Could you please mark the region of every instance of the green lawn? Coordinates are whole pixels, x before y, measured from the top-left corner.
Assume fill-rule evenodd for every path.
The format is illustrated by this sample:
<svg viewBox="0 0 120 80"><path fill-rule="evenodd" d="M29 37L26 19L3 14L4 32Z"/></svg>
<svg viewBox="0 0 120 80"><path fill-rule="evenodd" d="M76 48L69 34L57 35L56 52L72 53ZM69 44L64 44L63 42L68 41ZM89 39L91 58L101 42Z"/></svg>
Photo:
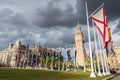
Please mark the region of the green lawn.
<svg viewBox="0 0 120 80"><path fill-rule="evenodd" d="M100 80L106 77L109 77L107 76L100 77L94 78L89 78L89 74L91 73L85 72L87 73L81 72L71 72L59 71L55 71L41 70L27 69L18 69L4 68L0 68L0 80Z"/></svg>

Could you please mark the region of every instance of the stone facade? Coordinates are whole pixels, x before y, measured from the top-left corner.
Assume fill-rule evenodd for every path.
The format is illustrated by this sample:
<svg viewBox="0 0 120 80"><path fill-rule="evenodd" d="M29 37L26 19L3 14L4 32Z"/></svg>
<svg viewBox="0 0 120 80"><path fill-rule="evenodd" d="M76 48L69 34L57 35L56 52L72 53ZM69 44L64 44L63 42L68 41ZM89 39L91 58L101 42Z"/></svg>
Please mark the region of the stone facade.
<svg viewBox="0 0 120 80"><path fill-rule="evenodd" d="M18 39L15 44L10 44L9 47L1 51L0 52L0 65L3 66L10 66L15 67L16 65L16 56L18 53L25 54L29 49L29 47L27 46L22 45L20 41Z"/></svg>
<svg viewBox="0 0 120 80"><path fill-rule="evenodd" d="M120 45L119 47L115 47L115 55L114 56L110 55L109 54L108 61L111 69L112 68L120 68Z"/></svg>
<svg viewBox="0 0 120 80"><path fill-rule="evenodd" d="M57 63L59 58L61 62L62 60L63 62L63 58L64 59L61 53L61 51L57 51L57 50L50 48L52 49L44 48L40 47L40 43L35 46L34 44L32 47L26 46L21 44L21 41L18 40L14 43L16 44L10 44L9 47L1 51L0 52L0 66L4 67L8 66L9 67L25 67L23 68L28 67L45 67L43 66L49 67L51 62L50 61L54 61L53 62L54 65L56 61ZM49 65L46 66L46 62L49 61Z"/></svg>

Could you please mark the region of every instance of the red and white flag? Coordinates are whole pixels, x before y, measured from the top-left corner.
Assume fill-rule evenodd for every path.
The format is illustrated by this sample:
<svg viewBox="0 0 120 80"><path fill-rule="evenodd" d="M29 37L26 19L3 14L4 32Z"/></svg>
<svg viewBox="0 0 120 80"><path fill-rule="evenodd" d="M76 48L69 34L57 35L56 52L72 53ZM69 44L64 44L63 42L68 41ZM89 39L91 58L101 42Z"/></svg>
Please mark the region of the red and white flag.
<svg viewBox="0 0 120 80"><path fill-rule="evenodd" d="M92 19L95 23L99 32L103 39L104 47L105 48L107 48L109 52L110 53L114 53L115 54L114 48L113 45L112 36L111 31L109 26L108 28L108 25L107 18L105 13L104 6L101 6L103 7L99 9L95 14L91 16Z"/></svg>
<svg viewBox="0 0 120 80"><path fill-rule="evenodd" d="M105 49L106 47L106 42L109 41L108 34L108 25L107 20L104 9L104 5L101 9L98 10L100 11L98 11L93 15L91 17L93 21L94 21L97 26L97 28L99 32L103 39Z"/></svg>

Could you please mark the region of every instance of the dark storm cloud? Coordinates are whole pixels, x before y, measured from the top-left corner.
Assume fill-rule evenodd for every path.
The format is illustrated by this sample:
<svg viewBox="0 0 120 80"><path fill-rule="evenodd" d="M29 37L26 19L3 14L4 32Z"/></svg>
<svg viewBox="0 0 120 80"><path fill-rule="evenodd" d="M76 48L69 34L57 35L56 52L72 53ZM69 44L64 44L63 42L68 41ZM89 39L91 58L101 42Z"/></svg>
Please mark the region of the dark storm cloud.
<svg viewBox="0 0 120 80"><path fill-rule="evenodd" d="M119 11L120 5L120 0L87 0L88 4L89 12L91 13L96 9L103 3L105 3L104 7L105 5L105 10L108 17L108 19L112 20L113 19L118 18L120 15L120 9Z"/></svg>
<svg viewBox="0 0 120 80"><path fill-rule="evenodd" d="M25 39L31 30L29 29L33 29L32 28L29 22L22 13L15 12L14 10L7 8L3 9L0 11L0 34L1 32L0 36L0 40L1 46L0 44L0 49L2 49L8 46L10 43L14 43L17 39L21 38Z"/></svg>
<svg viewBox="0 0 120 80"><path fill-rule="evenodd" d="M74 42L74 38L75 28L79 19L80 23L80 24L82 28L84 36L84 41L87 42L88 42L88 35L86 26L86 22L85 9L84 0L43 0L19 0L21 1L14 0L8 1L10 0L0 0L0 8L1 6L0 13L0 39L0 48L3 48L8 46L12 41L13 44L16 40L18 37L18 39L22 39L24 44L30 44L34 42L41 42L41 45L50 44L48 45L53 45L55 44L59 46L66 43L71 44L75 43ZM88 0L88 6L89 14L95 10L97 8L104 2L105 2L105 7L106 13L108 17L109 21L116 19L120 16L120 9L119 11L120 4L119 6L120 1L118 0ZM114 31L115 32L119 31L119 24ZM66 1L74 1L77 3L73 4L74 3L69 3ZM92 42L93 40L93 33L91 32ZM63 1L63 2L65 6L64 7L62 3L61 5L61 1ZM32 37L29 36L31 36L30 34L32 33Z"/></svg>
<svg viewBox="0 0 120 80"><path fill-rule="evenodd" d="M0 20L2 23L3 24L7 24L5 25L9 24L17 27L18 28L29 27L27 26L31 27L31 26L28 19L27 20L25 16L24 15L24 14L16 12L15 13L12 9L6 8L0 11ZM10 26L5 26L8 27ZM11 28L12 28L12 27L11 26ZM13 26L13 28L14 28L14 27Z"/></svg>
<svg viewBox="0 0 120 80"><path fill-rule="evenodd" d="M58 39L64 42L61 43L70 43L68 44L73 43L74 43L74 37L75 33L71 31L73 31L74 30L70 31L69 29L69 31L65 31L63 35L64 36L62 36Z"/></svg>
<svg viewBox="0 0 120 80"><path fill-rule="evenodd" d="M59 46L65 46L66 42L68 44L73 44L74 42L74 37L75 31L73 27L73 29L69 28L62 28L58 26L54 27L50 27L48 30L48 28L44 29L39 27L35 28L35 25L31 25L29 22L29 21L24 15L24 14L16 12L12 11L14 10L9 9L5 8L7 9L3 9L0 14L1 16L0 22L1 21L2 21L4 22L0 24L2 27L4 32L5 33L1 35L1 42L6 42L3 44L8 43L4 46L1 45L1 48L3 48L7 46L11 43L13 43L18 39L23 39L23 44L28 44L30 45L37 42L41 42L41 44L43 47L46 43L47 45L48 46L54 46L52 45ZM87 29L84 29L84 27L87 27L86 26L82 27L83 29L84 36L85 38L84 37L85 40L83 41L88 42L88 39L86 33L87 33ZM32 34L32 36L29 35L31 35L31 31L33 31ZM39 37L38 33L42 35ZM77 25L76 23L75 26ZM4 27L6 28L3 28Z"/></svg>
<svg viewBox="0 0 120 80"><path fill-rule="evenodd" d="M69 4L67 4L66 10L64 10L56 5L59 5L57 4L53 4L56 2L51 1L53 2L49 2L46 8L45 8L41 10L42 9L37 9L35 13L36 18L35 16L33 22L33 23L41 27L47 27L45 28L57 26L71 27L72 26L73 27L76 23L80 17L75 11L74 13L73 6Z"/></svg>
<svg viewBox="0 0 120 80"><path fill-rule="evenodd" d="M58 26L71 27L75 26L75 25L79 18L81 24L86 24L85 8L84 0L75 0L77 1L75 7L76 5L76 12L74 12L73 7L72 5L68 4L67 5L66 10L64 10L57 6L60 1L58 3L58 0L52 0L54 1L50 1L47 6L47 7L41 10L42 9L37 9L35 13L36 18L35 16L33 22L33 23L39 26L40 27L51 27ZM120 12L119 7L120 7L119 3L120 5L120 0L87 0L88 4L88 6L89 14L93 12L96 9L103 3L105 3L105 7L106 13L108 17L109 20L114 19L116 19L119 15L120 17Z"/></svg>

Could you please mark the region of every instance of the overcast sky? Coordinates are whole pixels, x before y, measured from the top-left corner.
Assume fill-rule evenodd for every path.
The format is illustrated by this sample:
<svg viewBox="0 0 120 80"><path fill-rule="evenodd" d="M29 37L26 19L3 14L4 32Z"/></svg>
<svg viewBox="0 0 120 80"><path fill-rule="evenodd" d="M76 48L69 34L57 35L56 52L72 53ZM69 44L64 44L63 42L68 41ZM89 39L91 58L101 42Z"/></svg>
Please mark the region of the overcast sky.
<svg viewBox="0 0 120 80"><path fill-rule="evenodd" d="M14 42L18 39L22 40L22 43L25 44L32 44L33 42L38 43L39 41L42 46L47 45L51 46L55 45L58 46L62 46L66 44L74 44L74 36L76 28L76 26L78 22L78 20L80 21L80 25L82 29L85 39L86 47L88 42L87 33L86 20L85 13L85 9L84 0L0 0L0 49L6 48L11 43L16 43ZM108 19L109 23L109 27L111 28L113 34L112 35L114 42L115 45L118 46L120 45L120 0L87 0L88 2L88 6L89 14L95 10L97 8L104 2L105 4L105 9ZM91 30L91 34L93 34L92 32Z"/></svg>

